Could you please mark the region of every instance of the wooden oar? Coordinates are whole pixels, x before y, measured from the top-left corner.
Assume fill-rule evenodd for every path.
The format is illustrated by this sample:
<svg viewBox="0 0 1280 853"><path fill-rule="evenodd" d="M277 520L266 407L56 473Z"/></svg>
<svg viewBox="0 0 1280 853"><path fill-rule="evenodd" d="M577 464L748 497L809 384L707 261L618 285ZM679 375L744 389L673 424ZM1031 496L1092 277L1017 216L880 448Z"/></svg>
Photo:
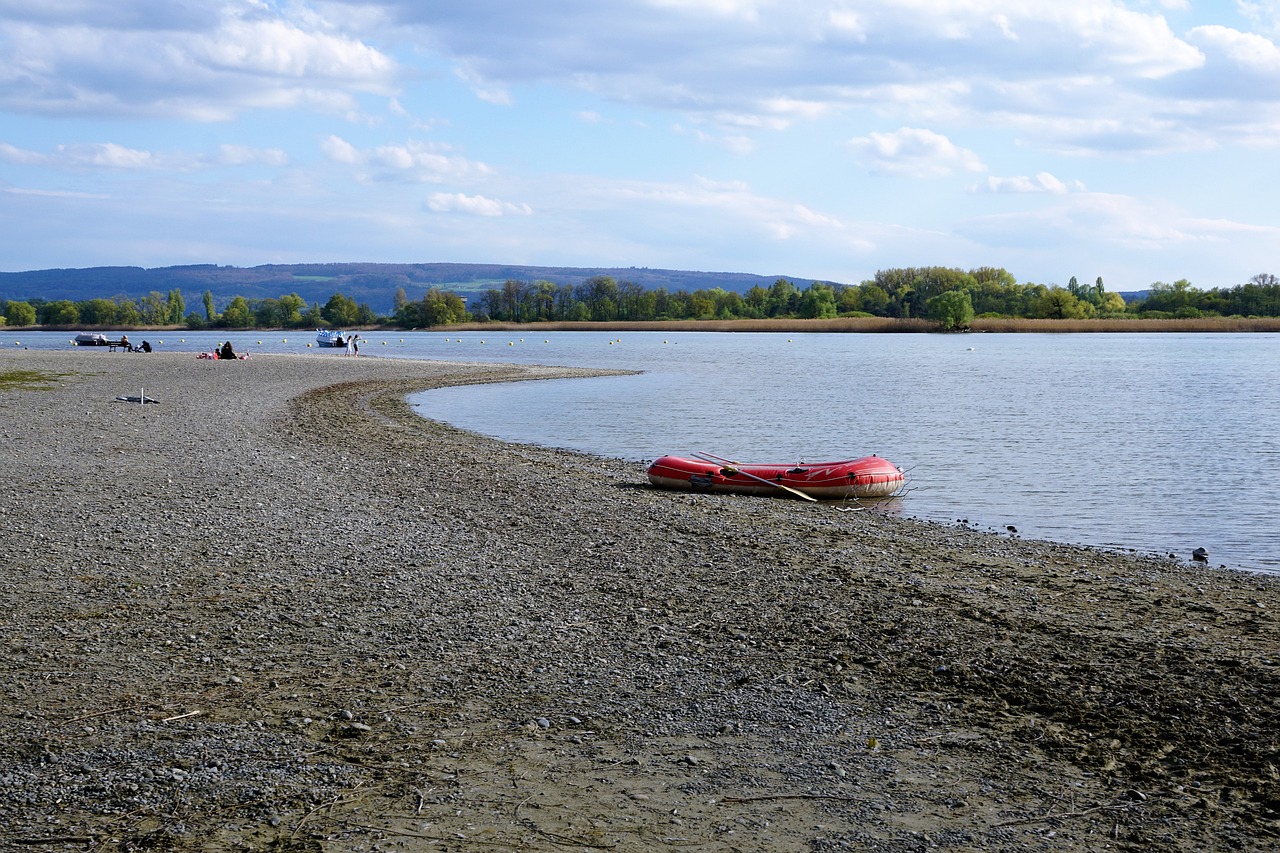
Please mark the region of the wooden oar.
<svg viewBox="0 0 1280 853"><path fill-rule="evenodd" d="M735 472L770 486L784 490L810 502L818 502L816 498L781 483L757 476L736 466L734 462L710 454L700 453L692 454L697 458L719 464L725 463L725 471Z"/></svg>

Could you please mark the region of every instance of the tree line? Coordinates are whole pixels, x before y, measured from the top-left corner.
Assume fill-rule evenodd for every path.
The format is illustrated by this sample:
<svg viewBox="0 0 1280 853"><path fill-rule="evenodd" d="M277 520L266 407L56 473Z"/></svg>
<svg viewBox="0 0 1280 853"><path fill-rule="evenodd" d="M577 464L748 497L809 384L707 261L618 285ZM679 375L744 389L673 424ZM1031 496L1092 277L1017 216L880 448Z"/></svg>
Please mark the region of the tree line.
<svg viewBox="0 0 1280 853"><path fill-rule="evenodd" d="M12 326L83 326L106 327L171 326L190 328L307 328L387 325L406 329L440 327L466 322L591 322L866 317L930 319L945 329L963 329L977 317L1050 319L1127 318L1280 317L1280 279L1268 273L1255 276L1247 283L1228 288L1196 289L1186 280L1153 283L1142 298L1127 301L1117 293L1107 291L1100 276L1091 286L1072 277L1066 287L1018 282L1003 268L908 267L877 271L874 278L855 285L816 282L802 288L782 277L768 287L757 285L742 293L716 288L670 291L662 287L647 289L629 281L598 275L576 285L511 279L471 300L433 286L420 299L410 300L403 287L396 291L392 314L383 315L337 292L324 304L308 303L295 293L276 298L252 299L235 296L219 309L211 292L205 291L199 308L189 310L179 289L138 297L97 298L79 301L35 299L0 303L0 323Z"/></svg>
<svg viewBox="0 0 1280 853"><path fill-rule="evenodd" d="M1007 270L990 266L965 270L942 267L881 269L874 278L855 285L815 282L802 289L782 277L766 288L757 284L743 294L718 288L669 292L663 288L649 289L601 275L574 286L542 281L507 280L501 288L487 289L470 309L471 320L521 323L568 321L588 322L737 319L873 317L930 319L946 329L966 328L975 318L1079 319L1100 318L1192 318L1218 316L1280 317L1280 283L1274 275L1258 275L1243 285L1200 292L1183 279L1173 284L1153 283L1144 297L1127 302L1119 293L1107 291L1101 276L1092 284L1082 284L1073 276L1066 287L1018 282ZM403 325L413 325L415 306L406 303L395 318Z"/></svg>

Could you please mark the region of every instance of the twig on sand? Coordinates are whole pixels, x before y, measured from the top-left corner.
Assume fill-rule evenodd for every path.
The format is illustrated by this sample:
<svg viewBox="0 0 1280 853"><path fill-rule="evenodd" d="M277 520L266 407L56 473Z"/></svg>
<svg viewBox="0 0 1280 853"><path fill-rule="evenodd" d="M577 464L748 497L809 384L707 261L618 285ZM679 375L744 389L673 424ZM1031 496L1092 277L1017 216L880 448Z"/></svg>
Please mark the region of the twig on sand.
<svg viewBox="0 0 1280 853"><path fill-rule="evenodd" d="M169 722L191 717L199 715L203 713L200 709L186 713L177 715L163 719L161 722Z"/></svg>
<svg viewBox="0 0 1280 853"><path fill-rule="evenodd" d="M92 718L131 711L136 710L140 710L146 706L131 705L114 708L88 713L75 717L69 718L65 722L69 723L81 721Z"/></svg>

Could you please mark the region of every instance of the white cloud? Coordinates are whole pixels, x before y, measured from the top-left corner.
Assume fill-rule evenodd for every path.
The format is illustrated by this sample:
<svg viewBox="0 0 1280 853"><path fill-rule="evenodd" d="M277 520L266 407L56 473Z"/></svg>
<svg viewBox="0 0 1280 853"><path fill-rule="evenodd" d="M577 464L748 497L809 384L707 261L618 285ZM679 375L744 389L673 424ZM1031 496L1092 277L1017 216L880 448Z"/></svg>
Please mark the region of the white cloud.
<svg viewBox="0 0 1280 853"><path fill-rule="evenodd" d="M360 151L344 139L331 135L322 140L321 149L324 154L335 162L351 165L356 165L362 163L364 159Z"/></svg>
<svg viewBox="0 0 1280 853"><path fill-rule="evenodd" d="M826 24L830 31L857 41L864 41L867 35L863 20L855 11L845 8L837 8L826 11Z"/></svg>
<svg viewBox="0 0 1280 853"><path fill-rule="evenodd" d="M955 146L947 137L930 130L904 127L892 133L872 133L849 141L848 146L872 173L915 178L927 178L948 176L957 170L985 171L986 167L974 152Z"/></svg>
<svg viewBox="0 0 1280 853"><path fill-rule="evenodd" d="M1138 11L1117 0L1024 0L1013 5L1005 0L863 0L853 7L843 0L819 0L801 5L772 2L652 2L625 0L602 4L549 0L534 7L515 7L500 0L478 0L448 13L426 12L409 0L395 0L390 6L450 58L473 87L492 86L510 98L509 88L556 80L622 102L683 111L742 128L777 130L865 105L915 121L926 117L892 96L895 90L931 91L954 112L978 112L1000 122L1003 109L981 101L988 89L1010 80L1048 87L1065 76L1087 76L1097 80L1089 108L1106 110L1109 91L1142 89L1144 81L1197 70L1205 60L1198 49L1177 36L1160 13Z"/></svg>
<svg viewBox="0 0 1280 853"><path fill-rule="evenodd" d="M132 3L62 3L42 14L16 15L0 7L0 50L8 59L0 71L0 107L23 114L157 116L205 121L226 120L249 108L296 106L340 112L350 110L357 93L391 94L399 70L390 57L355 37L331 32L312 14L295 15L249 0L223 0L215 9L174 10L187 4Z"/></svg>
<svg viewBox="0 0 1280 853"><path fill-rule="evenodd" d="M308 32L284 20L249 20L233 18L224 22L218 30L192 43L193 56L207 60L208 67L260 75L269 79L294 78L306 79L313 84L323 81L342 81L348 84L370 84L378 91L394 66L388 57L356 40L332 36L323 32Z"/></svg>
<svg viewBox="0 0 1280 853"><path fill-rule="evenodd" d="M0 143L0 160L17 165L45 165L47 159L45 155L19 148L8 143Z"/></svg>
<svg viewBox="0 0 1280 853"><path fill-rule="evenodd" d="M363 150L332 134L321 142L322 153L335 163L367 168L360 176L362 180L436 183L461 180L475 180L492 174L492 169L482 162L470 160L426 143L412 142L395 145L382 145Z"/></svg>
<svg viewBox="0 0 1280 853"><path fill-rule="evenodd" d="M991 176L974 187L974 191L1001 194L1043 193L1060 195L1070 192L1079 192L1084 190L1083 184L1074 181L1069 185L1048 172L1041 172L1033 176L1019 176L1001 177Z"/></svg>
<svg viewBox="0 0 1280 853"><path fill-rule="evenodd" d="M1203 46L1220 53L1237 66L1255 73L1272 77L1280 77L1280 50L1274 42L1263 36L1251 33L1246 33L1227 27L1216 25L1195 27L1187 36Z"/></svg>
<svg viewBox="0 0 1280 853"><path fill-rule="evenodd" d="M485 80L482 75L474 73L463 67L455 68L455 75L472 89L473 93L479 100L499 106L511 106L514 102L512 96L506 88Z"/></svg>
<svg viewBox="0 0 1280 853"><path fill-rule="evenodd" d="M1222 244L1230 237L1242 235L1252 238L1280 239L1280 228L1196 217L1183 210L1125 195L1097 193L1064 196L1060 203L1039 209L974 218L959 224L957 231L967 237L993 247L1049 248L1067 245L1095 246L1134 252L1149 253L1200 248L1213 244Z"/></svg>
<svg viewBox="0 0 1280 853"><path fill-rule="evenodd" d="M1280 0L1236 0L1236 5L1244 16L1260 29L1280 36Z"/></svg>
<svg viewBox="0 0 1280 853"><path fill-rule="evenodd" d="M22 149L7 143L0 143L0 160L18 165L35 166L58 170L87 170L184 173L219 167L265 166L276 167L287 165L288 157L282 150L257 148L241 145L224 144L209 154L189 154L181 152L154 152L111 143L88 143L59 145L47 153Z"/></svg>
<svg viewBox="0 0 1280 853"><path fill-rule="evenodd" d="M711 133L698 129L689 129L677 124L671 128L677 134L691 136L701 143L721 148L738 156L746 156L753 152L757 146L750 136L742 134L728 134L720 135Z"/></svg>
<svg viewBox="0 0 1280 853"><path fill-rule="evenodd" d="M508 215L518 215L525 216L532 215L532 208L526 204L516 204L488 198L480 195L470 196L460 193L435 193L428 198L427 205L432 211L443 213L461 213L478 216L493 217Z"/></svg>
<svg viewBox="0 0 1280 853"><path fill-rule="evenodd" d="M748 22L755 22L759 20L760 7L768 5L768 0L648 0L648 4L656 8L664 9L679 13L691 12L725 18L738 18Z"/></svg>
<svg viewBox="0 0 1280 853"><path fill-rule="evenodd" d="M744 181L717 181L699 177L691 183L621 182L603 187L612 200L628 210L650 209L667 212L659 215L673 218L683 223L690 217L697 221L716 220L733 229L747 228L774 241L784 241L823 234L843 233L846 227L838 217L818 212L803 204L794 201L759 195ZM865 244L860 237L845 245L853 248Z"/></svg>
<svg viewBox="0 0 1280 853"><path fill-rule="evenodd" d="M985 127L1015 127L1036 144L1056 145L1055 130L1079 119L1156 120L1202 85L1206 50L1219 50L1226 33L1193 32L1185 39L1174 33L1161 11L1178 3L1125 4L1122 0L968 0L962 3L927 0L817 0L797 6L769 0L616 0L607 4L552 0L535 4L477 0L464 4L423 4L414 0L375 0L318 4L222 0L216 6L141 0L54 0L39 4L0 1L0 52L11 58L0 71L0 106L25 113L181 116L201 121L225 121L248 109L302 108L359 117L361 95L399 96L410 76L389 51L410 43L417 55L445 62L482 101L511 107L522 88L559 83L620 104L683 112L690 123L715 125L739 136L766 134L864 109L907 126L936 125L944 118L959 117ZM1239 62L1269 64L1268 41L1254 35L1255 42L1230 47ZM1245 15L1275 22L1276 1L1242 3ZM1162 79L1181 90L1167 99L1149 86ZM1080 81L1075 97L1059 98L1066 79ZM1238 120L1224 115L1223 135L1231 135ZM1025 96L1018 102L1002 96L1014 86ZM1145 140L1157 146L1175 132ZM400 114L399 101L389 101L389 113Z"/></svg>
<svg viewBox="0 0 1280 853"><path fill-rule="evenodd" d="M88 200L104 200L110 197L106 195L73 191L67 191L5 187L4 192L15 195L25 195L48 198Z"/></svg>
<svg viewBox="0 0 1280 853"><path fill-rule="evenodd" d="M287 154L279 148L272 148L264 149L241 145L224 144L219 147L218 152L210 161L216 165L239 166L261 165L279 167L288 165L289 159Z"/></svg>

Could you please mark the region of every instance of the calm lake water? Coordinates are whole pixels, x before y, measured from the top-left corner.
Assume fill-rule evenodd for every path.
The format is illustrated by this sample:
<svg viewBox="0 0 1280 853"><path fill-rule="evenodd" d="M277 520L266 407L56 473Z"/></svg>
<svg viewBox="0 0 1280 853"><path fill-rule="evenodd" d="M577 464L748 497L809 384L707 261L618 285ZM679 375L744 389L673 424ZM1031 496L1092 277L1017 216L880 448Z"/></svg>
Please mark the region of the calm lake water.
<svg viewBox="0 0 1280 853"><path fill-rule="evenodd" d="M891 510L902 514L995 529L1015 525L1022 536L1189 557L1197 546L1209 550L1211 563L1280 574L1280 336L1261 334L996 334L964 335L556 332L540 336L511 334L370 333L362 355L638 369L641 375L439 389L411 398L419 413L495 437L636 460L640 480L644 463L660 455L707 452L745 461L793 462L879 453L908 470L911 490ZM228 337L240 349L256 353L305 351L313 333L168 334L156 348L198 351ZM3 334L0 346L68 347L66 333Z"/></svg>

